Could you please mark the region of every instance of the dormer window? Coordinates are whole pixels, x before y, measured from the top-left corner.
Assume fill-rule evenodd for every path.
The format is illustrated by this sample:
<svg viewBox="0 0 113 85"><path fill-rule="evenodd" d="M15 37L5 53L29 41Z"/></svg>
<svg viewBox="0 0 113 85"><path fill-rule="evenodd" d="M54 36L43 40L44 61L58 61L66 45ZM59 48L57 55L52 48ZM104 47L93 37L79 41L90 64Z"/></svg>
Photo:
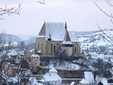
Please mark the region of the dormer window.
<svg viewBox="0 0 113 85"><path fill-rule="evenodd" d="M49 32L48 42L49 41L51 41L51 36Z"/></svg>

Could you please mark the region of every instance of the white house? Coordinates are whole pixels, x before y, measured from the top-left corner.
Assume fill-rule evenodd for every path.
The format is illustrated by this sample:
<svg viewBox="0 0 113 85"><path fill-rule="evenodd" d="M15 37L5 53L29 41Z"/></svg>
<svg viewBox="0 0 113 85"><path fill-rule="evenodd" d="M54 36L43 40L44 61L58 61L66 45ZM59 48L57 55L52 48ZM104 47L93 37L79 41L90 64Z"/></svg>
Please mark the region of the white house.
<svg viewBox="0 0 113 85"><path fill-rule="evenodd" d="M57 74L57 70L56 69L52 67L49 71L49 72L44 75L41 81L42 81L46 84L53 85L61 85L62 84L62 80L60 76Z"/></svg>

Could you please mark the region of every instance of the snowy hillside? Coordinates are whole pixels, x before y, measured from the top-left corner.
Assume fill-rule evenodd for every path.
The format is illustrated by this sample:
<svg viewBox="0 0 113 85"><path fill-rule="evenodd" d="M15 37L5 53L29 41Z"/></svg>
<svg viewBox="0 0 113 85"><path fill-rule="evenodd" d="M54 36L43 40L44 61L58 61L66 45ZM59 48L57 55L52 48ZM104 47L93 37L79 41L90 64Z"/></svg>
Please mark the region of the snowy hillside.
<svg viewBox="0 0 113 85"><path fill-rule="evenodd" d="M104 29L106 30L101 30L93 33L91 34L79 35L79 40L81 43L81 49L85 51L86 52L95 52L99 54L105 54L106 53L108 48L111 46L113 46L113 30L109 29L111 30L108 30Z"/></svg>
<svg viewBox="0 0 113 85"><path fill-rule="evenodd" d="M17 35L21 40L22 41L26 42L27 43L35 43L36 39L36 36L34 35Z"/></svg>
<svg viewBox="0 0 113 85"><path fill-rule="evenodd" d="M20 42L20 38L14 35L10 34L4 34L0 33L0 37L6 41L7 42L11 41L12 42Z"/></svg>

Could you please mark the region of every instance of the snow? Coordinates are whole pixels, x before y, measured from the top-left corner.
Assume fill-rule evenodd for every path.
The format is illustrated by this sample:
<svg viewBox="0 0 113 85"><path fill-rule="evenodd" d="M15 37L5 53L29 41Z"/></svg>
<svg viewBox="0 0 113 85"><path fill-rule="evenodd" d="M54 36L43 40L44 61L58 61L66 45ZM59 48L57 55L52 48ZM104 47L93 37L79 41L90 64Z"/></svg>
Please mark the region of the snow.
<svg viewBox="0 0 113 85"><path fill-rule="evenodd" d="M65 36L65 34L66 32L64 23L52 22L45 22L42 29L43 29L42 35L37 36L40 37L44 37L45 34L46 41L48 38L51 38L52 41L63 41ZM77 37L76 32L72 31L69 31L69 34L72 42L78 42L78 38Z"/></svg>
<svg viewBox="0 0 113 85"><path fill-rule="evenodd" d="M10 56L14 56L19 54L14 50L9 50L8 55Z"/></svg>
<svg viewBox="0 0 113 85"><path fill-rule="evenodd" d="M37 54L32 54L31 57L41 57Z"/></svg>
<svg viewBox="0 0 113 85"><path fill-rule="evenodd" d="M107 79L103 77L99 77L97 74L96 79L97 85L100 81L103 85L110 85L107 81Z"/></svg>
<svg viewBox="0 0 113 85"><path fill-rule="evenodd" d="M84 72L85 78L87 80L91 83L94 83L94 76L92 72Z"/></svg>
<svg viewBox="0 0 113 85"><path fill-rule="evenodd" d="M63 41L64 40L65 32L66 34L65 29L65 28L63 23L55 23L49 22L45 22L46 33L45 31L46 35L46 36L48 39L50 34L51 36L51 40L54 41Z"/></svg>
<svg viewBox="0 0 113 85"><path fill-rule="evenodd" d="M72 45L72 42L70 41L63 41L62 44L65 44Z"/></svg>
<svg viewBox="0 0 113 85"><path fill-rule="evenodd" d="M51 68L51 65L58 69L67 70L78 70L82 67L80 65L71 63L70 62L62 61L62 64L60 64L60 61L56 61L58 60L54 61L50 61L49 65L47 67ZM53 64L57 63L56 64L56 65Z"/></svg>
<svg viewBox="0 0 113 85"><path fill-rule="evenodd" d="M57 73L57 71L54 67L51 67L50 71L49 69L49 73Z"/></svg>
<svg viewBox="0 0 113 85"><path fill-rule="evenodd" d="M39 85L35 77L30 77L29 79L31 83L31 85Z"/></svg>
<svg viewBox="0 0 113 85"><path fill-rule="evenodd" d="M92 72L84 72L84 77L80 82L80 83L85 84L89 84L94 83L94 76Z"/></svg>
<svg viewBox="0 0 113 85"><path fill-rule="evenodd" d="M70 36L71 42L79 42L77 35L75 31L68 31L68 32Z"/></svg>
<svg viewBox="0 0 113 85"><path fill-rule="evenodd" d="M75 85L75 82L71 82L71 84L69 85Z"/></svg>
<svg viewBox="0 0 113 85"><path fill-rule="evenodd" d="M88 81L89 80L83 79L79 82L82 84L90 84L90 82Z"/></svg>
<svg viewBox="0 0 113 85"><path fill-rule="evenodd" d="M43 77L42 81L49 82L53 81L60 82L62 81L61 77L57 74L57 71L53 68L51 68L48 73L46 73Z"/></svg>
<svg viewBox="0 0 113 85"><path fill-rule="evenodd" d="M11 82L16 83L18 78L17 76L15 77L9 77L7 78L7 82Z"/></svg>

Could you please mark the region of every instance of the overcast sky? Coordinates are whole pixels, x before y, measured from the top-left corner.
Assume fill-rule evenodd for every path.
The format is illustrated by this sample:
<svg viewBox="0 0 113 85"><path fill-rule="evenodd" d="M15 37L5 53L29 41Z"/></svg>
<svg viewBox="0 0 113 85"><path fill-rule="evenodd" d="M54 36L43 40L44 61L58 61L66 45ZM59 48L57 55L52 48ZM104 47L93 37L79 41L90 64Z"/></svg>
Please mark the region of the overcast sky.
<svg viewBox="0 0 113 85"><path fill-rule="evenodd" d="M44 21L49 22L63 22L63 23L67 22L68 30L77 31L84 31L99 30L96 24L97 22L104 30L105 28L109 29L113 28L113 24L111 24L109 18L101 12L100 11L94 4L94 1L108 13L112 13L110 12L113 11L113 7L112 9L104 0L46 0L45 3L46 4L42 4L38 3L38 0L0 0L0 7L4 8L6 4L9 7L17 6L19 4L17 3L22 3L22 8L19 15L12 14L11 16L4 15L6 16L0 16L0 18L5 18L2 20L0 20L0 32L4 31L7 33L19 35L38 35L39 31L41 28L44 22Z"/></svg>

